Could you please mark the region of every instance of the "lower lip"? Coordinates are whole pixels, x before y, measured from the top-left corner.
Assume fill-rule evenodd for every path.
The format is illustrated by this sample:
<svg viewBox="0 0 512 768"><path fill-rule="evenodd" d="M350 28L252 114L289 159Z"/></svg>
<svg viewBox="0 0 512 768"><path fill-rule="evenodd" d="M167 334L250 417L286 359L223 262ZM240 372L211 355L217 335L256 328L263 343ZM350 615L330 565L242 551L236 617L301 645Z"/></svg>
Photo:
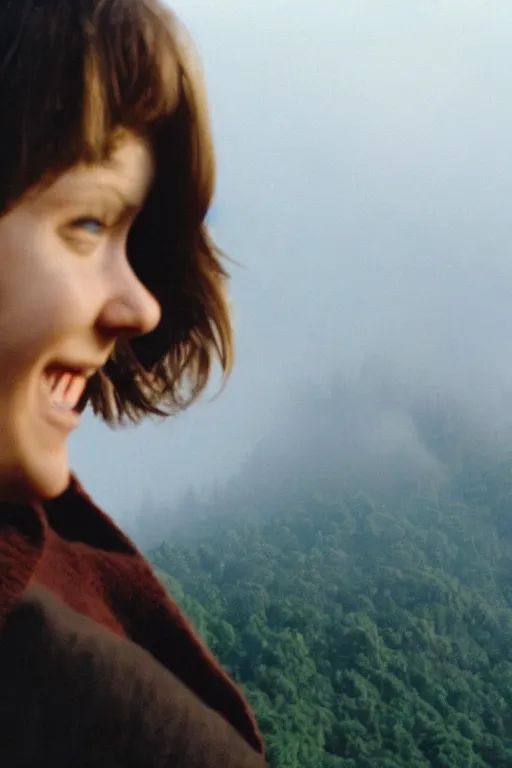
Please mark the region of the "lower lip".
<svg viewBox="0 0 512 768"><path fill-rule="evenodd" d="M52 423L55 426L64 431L71 431L77 428L80 422L80 415L72 410L59 409L50 403L50 406L48 412L48 418Z"/></svg>
<svg viewBox="0 0 512 768"><path fill-rule="evenodd" d="M44 376L40 381L39 402L45 421L62 433L67 434L77 428L80 423L80 414L72 409L62 409L53 404L51 390Z"/></svg>

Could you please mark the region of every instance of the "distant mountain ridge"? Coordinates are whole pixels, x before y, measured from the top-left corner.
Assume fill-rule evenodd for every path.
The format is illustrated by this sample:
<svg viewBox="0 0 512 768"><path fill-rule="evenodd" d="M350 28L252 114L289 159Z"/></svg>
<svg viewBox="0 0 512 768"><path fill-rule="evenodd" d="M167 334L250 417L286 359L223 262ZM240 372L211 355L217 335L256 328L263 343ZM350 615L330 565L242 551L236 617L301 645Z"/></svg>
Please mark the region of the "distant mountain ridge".
<svg viewBox="0 0 512 768"><path fill-rule="evenodd" d="M149 555L159 574L210 646L244 688L256 711L268 743L271 765L282 768L510 768L512 760L512 455L506 440L473 419L453 400L436 397L430 400L400 395L398 413L406 414L396 432L393 461L379 461L379 450L365 468L362 461L349 474L337 471L344 463L336 456L337 430L345 417L356 431L358 423L377 424L381 413L392 412L393 391L380 393L381 412L376 394L339 389L330 395L330 404L319 400L304 417L304 435L317 425L314 439L297 447L287 464L287 447L296 443L300 429L277 446L266 465L263 445L236 482L203 505L189 497L194 525L176 527ZM429 461L410 464L406 472L395 466L412 436ZM357 398L368 406L361 417L354 406ZM379 480L383 466L390 475Z"/></svg>

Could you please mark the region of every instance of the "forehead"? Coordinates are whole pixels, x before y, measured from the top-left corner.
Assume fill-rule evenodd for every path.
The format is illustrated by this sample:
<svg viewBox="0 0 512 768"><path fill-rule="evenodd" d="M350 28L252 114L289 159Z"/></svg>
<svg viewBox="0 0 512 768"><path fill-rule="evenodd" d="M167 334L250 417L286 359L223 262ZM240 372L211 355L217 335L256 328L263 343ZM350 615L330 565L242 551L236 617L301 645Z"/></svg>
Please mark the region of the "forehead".
<svg viewBox="0 0 512 768"><path fill-rule="evenodd" d="M56 177L42 192L40 199L46 203L61 202L74 199L83 195L88 196L102 189L117 191L127 205L137 208L142 206L154 179L155 167L153 152L149 142L143 139L129 135L122 138L108 159L102 162L77 164Z"/></svg>

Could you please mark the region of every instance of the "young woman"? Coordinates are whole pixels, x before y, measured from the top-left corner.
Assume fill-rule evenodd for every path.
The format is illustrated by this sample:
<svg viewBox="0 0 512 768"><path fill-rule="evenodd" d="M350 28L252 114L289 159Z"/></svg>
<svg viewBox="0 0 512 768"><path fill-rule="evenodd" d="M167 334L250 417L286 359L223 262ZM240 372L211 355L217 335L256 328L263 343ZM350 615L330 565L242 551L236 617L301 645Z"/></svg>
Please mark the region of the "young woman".
<svg viewBox="0 0 512 768"><path fill-rule="evenodd" d="M215 165L200 75L188 41L173 15L155 0L0 0L0 609L0 763L14 768L34 765L123 767L264 766L261 736L243 696L200 642L134 545L92 502L69 471L67 441L87 403L110 424L151 414L169 414L189 404L204 388L216 357L227 375L232 364L232 337L223 266L203 224L212 196Z"/></svg>

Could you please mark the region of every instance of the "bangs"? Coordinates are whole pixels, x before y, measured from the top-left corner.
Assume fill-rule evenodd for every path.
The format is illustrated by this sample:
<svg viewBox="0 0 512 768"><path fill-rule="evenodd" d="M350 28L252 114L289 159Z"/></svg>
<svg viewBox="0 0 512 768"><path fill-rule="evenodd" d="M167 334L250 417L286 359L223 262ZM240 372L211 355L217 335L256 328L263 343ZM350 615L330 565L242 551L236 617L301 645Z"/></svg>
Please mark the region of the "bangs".
<svg viewBox="0 0 512 768"><path fill-rule="evenodd" d="M9 47L8 66L1 67L2 120L7 119L6 126L10 157L4 152L2 171L9 170L11 199L15 199L24 191L50 173L58 173L80 161L95 162L103 160L111 153L117 130L122 127L136 134L151 136L155 129L175 112L179 104L185 58L192 56L190 40L185 51L183 28L170 11L148 0L76 0L60 1L18 0L0 14L0 49ZM24 4L26 13L19 12Z"/></svg>
<svg viewBox="0 0 512 768"><path fill-rule="evenodd" d="M81 160L98 161L110 154L116 129L120 127L141 135L152 135L179 107L181 86L180 55L178 48L178 24L171 12L148 4L142 0L113 0L98 4L89 24L83 27L84 53L84 85L82 99L81 138Z"/></svg>
<svg viewBox="0 0 512 768"><path fill-rule="evenodd" d="M168 415L189 405L206 386L215 358L226 377L232 365L233 339L222 256L211 240L204 222L213 197L215 174L214 154L201 68L188 35L173 13L155 0L16 0L0 7L0 102L3 108L0 129L0 212L4 212L34 185L52 177L80 162L104 162L115 148L121 132L127 131L148 139L155 152L156 176L150 195L128 238L127 255L136 274L160 303L162 314L160 325L149 335L118 344L106 367L92 379L81 406L90 401L94 411L112 426L127 417L135 422L147 414Z"/></svg>

